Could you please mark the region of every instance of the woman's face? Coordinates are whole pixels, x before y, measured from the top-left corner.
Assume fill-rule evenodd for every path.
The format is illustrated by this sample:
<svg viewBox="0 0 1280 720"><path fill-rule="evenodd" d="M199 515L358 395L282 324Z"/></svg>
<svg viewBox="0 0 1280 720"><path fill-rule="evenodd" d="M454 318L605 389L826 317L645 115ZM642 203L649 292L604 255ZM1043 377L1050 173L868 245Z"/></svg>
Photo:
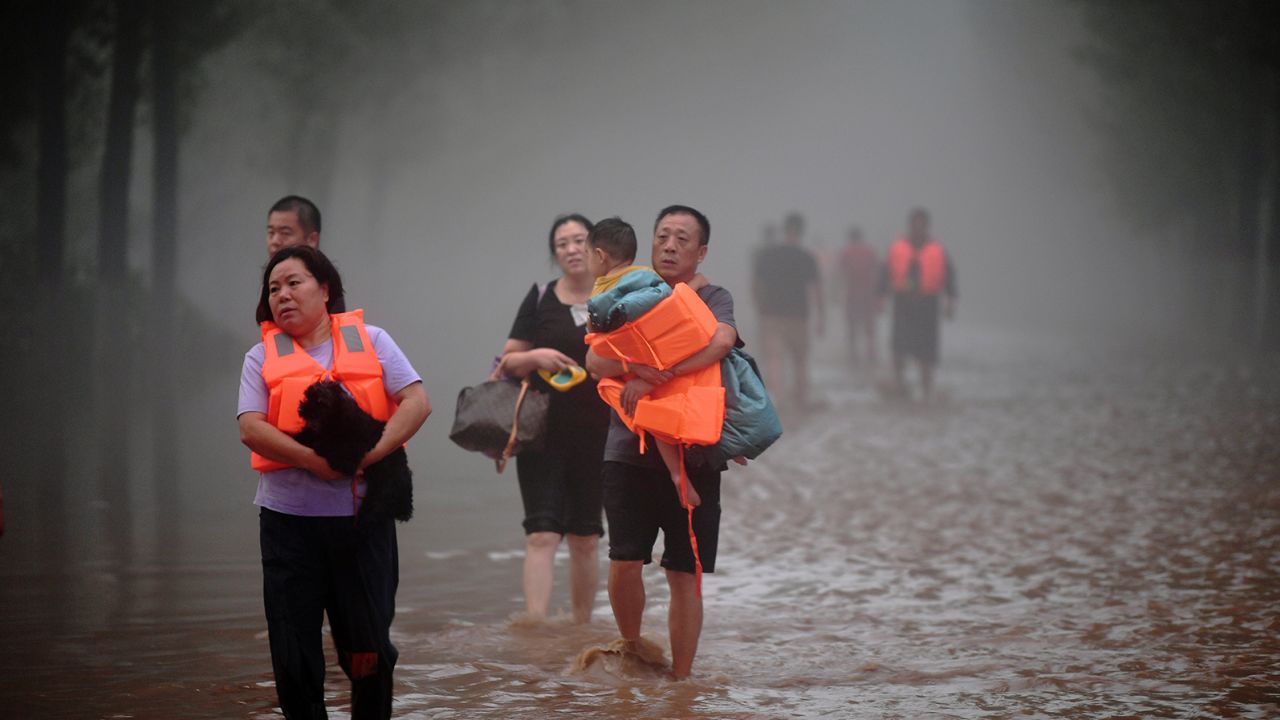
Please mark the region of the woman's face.
<svg viewBox="0 0 1280 720"><path fill-rule="evenodd" d="M288 258L274 267L271 272L268 285L269 303L275 324L291 336L297 337L313 330L327 315L328 289L326 285L321 285L299 258Z"/></svg>
<svg viewBox="0 0 1280 720"><path fill-rule="evenodd" d="M553 243L556 261L565 275L573 275L584 274L588 272L587 257L588 250L587 241L588 230L579 222L570 220L563 223L556 229L553 235Z"/></svg>

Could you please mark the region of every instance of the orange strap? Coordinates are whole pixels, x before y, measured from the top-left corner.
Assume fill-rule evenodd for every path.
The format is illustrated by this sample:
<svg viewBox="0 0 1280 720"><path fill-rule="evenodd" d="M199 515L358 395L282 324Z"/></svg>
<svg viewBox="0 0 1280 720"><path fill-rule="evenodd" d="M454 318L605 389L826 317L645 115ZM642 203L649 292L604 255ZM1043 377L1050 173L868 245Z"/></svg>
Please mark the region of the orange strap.
<svg viewBox="0 0 1280 720"><path fill-rule="evenodd" d="M521 408L529 387L529 377L527 376L521 381L521 389L516 401L513 416L512 426L507 443L500 457L495 460L496 471L500 474L503 472L515 446L517 440L519 415Z"/></svg>
<svg viewBox="0 0 1280 720"><path fill-rule="evenodd" d="M679 444L680 470L680 497L682 504L687 508L688 528L689 538L695 561L696 592L698 597L702 598L702 580L703 568L701 563L697 540L693 525L693 515L694 509L688 502L689 478L685 467L684 452L684 444Z"/></svg>

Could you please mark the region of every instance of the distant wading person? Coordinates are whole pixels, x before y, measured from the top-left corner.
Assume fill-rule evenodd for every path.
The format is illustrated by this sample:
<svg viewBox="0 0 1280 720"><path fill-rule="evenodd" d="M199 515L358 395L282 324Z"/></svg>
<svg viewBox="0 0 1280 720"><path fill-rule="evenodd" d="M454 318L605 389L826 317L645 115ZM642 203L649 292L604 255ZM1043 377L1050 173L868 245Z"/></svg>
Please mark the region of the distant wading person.
<svg viewBox="0 0 1280 720"><path fill-rule="evenodd" d="M548 236L549 251L563 274L543 287L532 286L520 306L503 351L505 374L521 378L530 375L551 396L544 451L520 453L515 460L525 517L526 551L523 573L523 589L527 615L534 619L546 618L552 590L554 556L561 539L567 537L570 557L570 590L574 621L580 623L589 622L598 589L598 542L604 531L601 505L600 470L608 424L607 408L597 394L595 381L587 380L563 392L549 389L536 370L555 372L585 364L587 320L586 304L594 282L587 263L587 237L593 223L579 214L557 217Z"/></svg>
<svg viewBox="0 0 1280 720"><path fill-rule="evenodd" d="M881 296L893 294L891 341L894 371L894 393L903 396L910 396L904 377L907 359L914 359L919 365L923 400L928 401L933 398L934 372L939 360L940 332L940 314L949 320L954 317L957 293L954 268L949 255L939 241L930 235L930 217L926 209L916 208L909 213L907 234L896 239L890 248L881 278Z"/></svg>
<svg viewBox="0 0 1280 720"><path fill-rule="evenodd" d="M398 581L397 533L392 519L354 521L365 487L363 480L342 476L314 451L296 441L286 408L297 408L306 387L327 374L350 390L357 381L361 392L352 393L365 411L377 416L366 404L375 392L385 394L389 415L380 440L361 460L361 470L378 461L413 437L430 413L430 403L418 374L387 332L362 322L362 312L333 313L343 294L342 280L325 255L306 244L277 251L265 267L256 315L265 339L246 352L239 389L238 420L242 442L252 451L251 464L260 474L255 502L260 508L263 592L276 690L282 711L289 718L325 717L322 624L327 613L340 665L352 684L352 718L388 718L392 707L392 674L399 654L389 638ZM375 354L381 377L369 377L369 352Z"/></svg>
<svg viewBox="0 0 1280 720"><path fill-rule="evenodd" d="M268 213L266 243L268 258L273 257L278 250L299 245L306 245L319 250L321 234L321 212L315 204L306 198L295 195L287 195L273 204ZM345 300L339 297L339 304L333 308L334 312L345 312Z"/></svg>
<svg viewBox="0 0 1280 720"><path fill-rule="evenodd" d="M855 226L849 230L846 244L841 252L839 261L841 274L844 285L844 312L846 323L846 338L850 359L856 367L865 364L872 366L877 365L876 331L877 317L881 311L883 303L878 292L880 269L876 251L864 238L861 228Z"/></svg>
<svg viewBox="0 0 1280 720"><path fill-rule="evenodd" d="M804 409L809 403L809 385L810 315L812 310L815 318L814 331L819 338L824 334L825 308L821 277L815 257L801 245L804 226L803 217L793 212L783 222L783 243L762 247L755 256L752 290L759 316L763 367L767 386L789 399L794 408ZM783 379L789 364L794 382L790 393L783 393Z"/></svg>
<svg viewBox="0 0 1280 720"><path fill-rule="evenodd" d="M689 676L702 629L703 607L697 584L695 555L689 538L688 515L656 449L641 455L637 438L613 411L610 420L603 472L604 507L609 524L609 597L620 634L628 648L639 652L645 597L642 569L650 560L659 529L663 532L665 549L662 559L670 592L668 625L672 656L672 673L677 679ZM707 252L710 229L706 216L691 207L675 205L662 210L655 221L651 265L669 285L693 280ZM704 573L714 572L720 516L720 475L725 466L711 467L689 468L688 475L702 502L693 510L692 524ZM717 285L705 285L696 291L718 321L709 346L664 372L679 376L718 363L739 343L730 292ZM656 386L643 378L658 371L629 363L629 370L638 376L626 382L622 400L631 407ZM621 362L587 352L587 369L599 377L617 377L628 371Z"/></svg>

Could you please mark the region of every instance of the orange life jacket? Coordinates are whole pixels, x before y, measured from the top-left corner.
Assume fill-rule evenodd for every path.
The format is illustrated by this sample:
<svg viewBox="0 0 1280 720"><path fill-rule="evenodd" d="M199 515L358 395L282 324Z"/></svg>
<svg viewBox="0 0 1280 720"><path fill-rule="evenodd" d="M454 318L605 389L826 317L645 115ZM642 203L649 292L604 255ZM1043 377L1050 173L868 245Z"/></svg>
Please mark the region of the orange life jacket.
<svg viewBox="0 0 1280 720"><path fill-rule="evenodd" d="M648 432L665 441L683 445L713 445L719 441L723 429L725 409L720 363L717 362L703 369L677 377L655 388L637 403L634 416L627 415L622 409L621 392L630 375L601 379L597 386L601 398L616 411L625 425L640 437L643 453L643 432Z"/></svg>
<svg viewBox="0 0 1280 720"><path fill-rule="evenodd" d="M684 360L707 346L716 329L717 321L705 302L686 283L678 283L672 288L672 293L638 318L608 333L589 333L584 340L598 356L630 363L642 364L664 370Z"/></svg>
<svg viewBox="0 0 1280 720"><path fill-rule="evenodd" d="M294 434L303 429L304 423L298 412L305 390L315 382L331 379L342 383L362 409L377 420L387 421L395 410L395 402L388 396L383 381L383 370L363 321L363 309L330 315L333 344L333 370L326 370L291 337L269 320L260 324L265 353L262 374L269 391L268 422L285 433ZM260 473L287 468L285 464L251 453L251 466Z"/></svg>
<svg viewBox="0 0 1280 720"><path fill-rule="evenodd" d="M888 259L888 265L893 289L898 292L917 290L924 295L939 295L943 290L946 274L946 253L941 244L932 238L917 250L905 237L898 237L890 247ZM913 258L917 258L920 266L919 288L911 288L909 269Z"/></svg>

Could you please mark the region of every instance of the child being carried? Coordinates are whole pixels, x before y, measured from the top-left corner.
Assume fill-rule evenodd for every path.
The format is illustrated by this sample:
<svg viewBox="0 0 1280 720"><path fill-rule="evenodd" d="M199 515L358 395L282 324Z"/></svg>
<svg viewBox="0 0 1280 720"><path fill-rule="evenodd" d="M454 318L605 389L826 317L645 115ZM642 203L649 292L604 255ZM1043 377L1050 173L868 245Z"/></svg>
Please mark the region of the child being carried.
<svg viewBox="0 0 1280 720"><path fill-rule="evenodd" d="M590 328L589 343L595 338L608 345L604 336L650 312L653 306L669 297L673 292L663 279L649 267L633 265L637 250L637 242L633 227L616 217L600 221L588 235L588 265L596 281L588 308ZM680 443L655 431L651 434L683 505L689 508L698 506L701 501L691 483L682 482L683 468ZM642 449L645 428L633 426L634 420L623 411L617 390L620 383L602 383L600 389L602 397L619 412L625 423L641 437ZM626 370L643 363L610 345ZM695 291L709 282L699 273L687 285ZM723 390L719 394L719 423L723 422ZM682 359L668 358L667 367ZM667 376L666 368L660 366L655 369ZM702 303L702 308L709 317L710 311ZM692 293L688 293L698 303L702 302Z"/></svg>

